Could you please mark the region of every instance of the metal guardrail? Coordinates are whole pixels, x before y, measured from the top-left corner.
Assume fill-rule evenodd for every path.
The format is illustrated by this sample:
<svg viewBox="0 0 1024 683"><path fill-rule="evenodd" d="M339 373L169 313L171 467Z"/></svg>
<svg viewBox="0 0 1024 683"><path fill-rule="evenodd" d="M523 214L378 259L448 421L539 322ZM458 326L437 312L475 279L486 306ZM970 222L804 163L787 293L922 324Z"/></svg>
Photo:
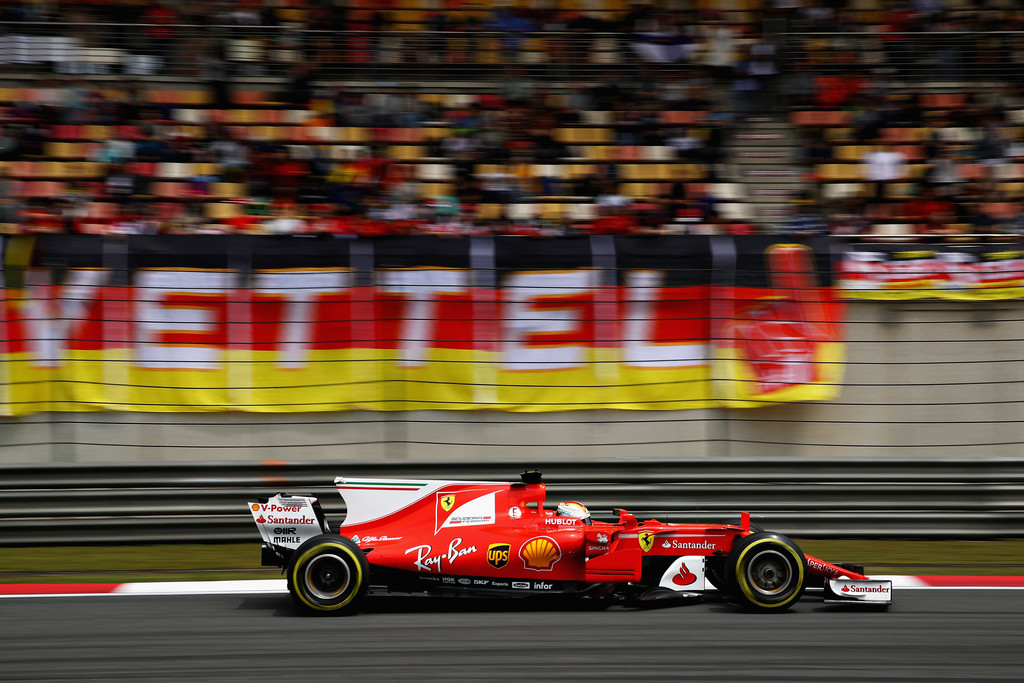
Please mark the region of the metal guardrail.
<svg viewBox="0 0 1024 683"><path fill-rule="evenodd" d="M741 510L750 511L767 528L801 537L940 537L979 538L1024 536L1024 458L980 460L931 460L888 458L769 462L759 459L734 459L714 461L561 463L543 467L550 502L574 498L585 502L599 519L612 519L612 507L623 507L636 514L671 521L721 521L735 519ZM344 504L331 485L336 475L461 479L516 480L525 463L504 462L468 465L318 464L41 465L0 467L0 545L32 545L128 543L197 543L258 541L244 502L279 491L310 491L320 496L332 527L343 519Z"/></svg>

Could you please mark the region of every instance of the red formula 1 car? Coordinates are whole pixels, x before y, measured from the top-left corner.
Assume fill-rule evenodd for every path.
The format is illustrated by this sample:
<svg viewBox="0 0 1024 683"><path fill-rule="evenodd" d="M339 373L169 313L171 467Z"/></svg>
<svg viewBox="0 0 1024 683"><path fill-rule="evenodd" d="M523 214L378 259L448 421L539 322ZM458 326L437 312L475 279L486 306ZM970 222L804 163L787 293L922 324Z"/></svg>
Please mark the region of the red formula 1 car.
<svg viewBox="0 0 1024 683"><path fill-rule="evenodd" d="M739 524L675 524L654 520L640 521L623 509L614 523L595 521L581 503L569 502L545 509L546 488L539 473L528 470L520 483L391 479L336 479L336 486L348 505L345 523L332 532L315 496L283 493L248 504L263 538L263 565L284 568L289 592L302 611L313 614L354 613L368 592L493 596L570 595L588 599L644 601L683 596L696 598L716 592L751 610L784 611L800 599L812 575L824 586L825 601L886 606L891 603L892 581L868 579L855 565L834 564L806 555L786 536L753 528L744 512Z"/></svg>

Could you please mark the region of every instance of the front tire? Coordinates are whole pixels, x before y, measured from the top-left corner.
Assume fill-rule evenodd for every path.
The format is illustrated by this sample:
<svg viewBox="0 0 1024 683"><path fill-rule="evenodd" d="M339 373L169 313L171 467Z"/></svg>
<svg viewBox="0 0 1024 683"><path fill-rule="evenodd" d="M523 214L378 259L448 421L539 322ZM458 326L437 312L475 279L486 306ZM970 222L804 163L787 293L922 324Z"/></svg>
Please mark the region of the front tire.
<svg viewBox="0 0 1024 683"><path fill-rule="evenodd" d="M734 596L745 608L760 611L782 611L788 609L800 599L806 587L807 573L806 559L802 551L791 539L779 534L768 532L758 532L745 537L735 543L726 561L726 580Z"/></svg>
<svg viewBox="0 0 1024 683"><path fill-rule="evenodd" d="M293 553L287 572L289 590L297 606L305 613L318 615L355 613L368 588L369 566L363 551L349 539L333 534L322 534L306 541Z"/></svg>

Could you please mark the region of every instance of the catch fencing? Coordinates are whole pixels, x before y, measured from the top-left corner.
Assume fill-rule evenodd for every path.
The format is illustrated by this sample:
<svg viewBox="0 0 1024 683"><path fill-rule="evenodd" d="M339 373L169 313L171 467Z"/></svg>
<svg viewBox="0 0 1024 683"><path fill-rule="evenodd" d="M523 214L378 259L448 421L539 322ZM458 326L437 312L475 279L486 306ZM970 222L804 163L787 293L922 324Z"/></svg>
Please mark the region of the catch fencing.
<svg viewBox="0 0 1024 683"><path fill-rule="evenodd" d="M701 43L675 34L637 34L603 31L535 30L498 30L492 26L473 24L442 30L423 30L423 24L392 24L379 29L341 30L305 29L294 23L283 26L187 25L158 26L145 24L23 22L0 26L0 63L23 73L41 72L72 76L120 76L177 79L192 77L207 81L240 79L244 82L268 82L296 78L311 71L320 81L394 82L417 83L430 79L449 83L458 78L496 80L506 75L548 82L564 82L582 78L605 78L639 70L648 76L700 74ZM153 32L168 33L167 37L153 38Z"/></svg>
<svg viewBox="0 0 1024 683"><path fill-rule="evenodd" d="M756 458L685 462L565 462L544 466L549 505L568 499L584 501L598 519L613 520L613 507L666 521L705 522L737 521L742 510L752 512L755 525L799 537L924 537L986 538L1024 535L1024 458L923 459L890 457L883 460L802 458L783 463ZM215 543L259 541L246 502L280 491L311 492L320 498L333 529L343 518L345 505L332 486L334 476L377 476L474 480L517 480L524 463L506 462L400 465L379 463L337 464L314 463L102 465L29 465L0 467L0 544L8 546L137 543Z"/></svg>

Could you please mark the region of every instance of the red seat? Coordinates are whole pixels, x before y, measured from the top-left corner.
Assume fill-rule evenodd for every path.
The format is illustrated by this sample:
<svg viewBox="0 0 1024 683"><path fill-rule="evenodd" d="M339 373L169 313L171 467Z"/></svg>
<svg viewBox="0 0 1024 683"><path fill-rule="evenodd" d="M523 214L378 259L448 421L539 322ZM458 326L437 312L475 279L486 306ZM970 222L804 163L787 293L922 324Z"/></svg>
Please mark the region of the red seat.
<svg viewBox="0 0 1024 683"><path fill-rule="evenodd" d="M129 172L148 177L155 175L156 163L150 162L141 162L135 161L129 163L126 168Z"/></svg>
<svg viewBox="0 0 1024 683"><path fill-rule="evenodd" d="M141 132L138 126L132 125L119 125L114 127L114 135L118 138L124 140L138 140L142 138Z"/></svg>
<svg viewBox="0 0 1024 683"><path fill-rule="evenodd" d="M56 140L77 141L83 139L83 133L82 126L78 125L63 124L59 124L52 127L52 139Z"/></svg>

